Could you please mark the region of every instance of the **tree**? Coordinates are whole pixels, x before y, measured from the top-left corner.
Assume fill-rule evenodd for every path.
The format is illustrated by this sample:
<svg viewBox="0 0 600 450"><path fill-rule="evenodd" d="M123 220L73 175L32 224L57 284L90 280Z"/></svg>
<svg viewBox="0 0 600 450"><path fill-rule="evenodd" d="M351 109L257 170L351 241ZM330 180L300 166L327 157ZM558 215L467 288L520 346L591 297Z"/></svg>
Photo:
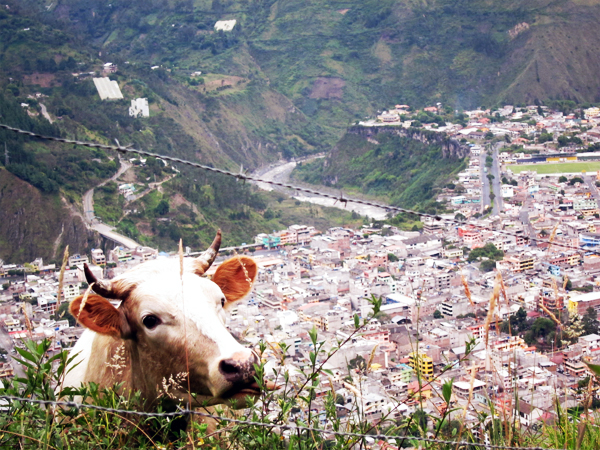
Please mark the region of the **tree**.
<svg viewBox="0 0 600 450"><path fill-rule="evenodd" d="M163 199L159 203L154 210L155 213L162 216L167 214L168 213L170 209L168 201L167 201Z"/></svg>
<svg viewBox="0 0 600 450"><path fill-rule="evenodd" d="M350 360L348 365L349 369L354 369L365 370L366 368L366 362L364 358L360 355L357 355L356 357Z"/></svg>
<svg viewBox="0 0 600 450"><path fill-rule="evenodd" d="M475 261L482 257L487 257L487 258L495 261L500 260L504 257L504 251L500 250L492 243L488 243L483 247L477 248L471 251L468 257L468 261L471 262Z"/></svg>
<svg viewBox="0 0 600 450"><path fill-rule="evenodd" d="M436 309L433 314L434 319L441 319L443 317L442 313L438 310Z"/></svg>
<svg viewBox="0 0 600 450"><path fill-rule="evenodd" d="M568 179L564 176L560 176L558 180L559 183L563 183L568 181Z"/></svg>
<svg viewBox="0 0 600 450"><path fill-rule="evenodd" d="M570 185L575 185L573 184L578 183L583 184L584 182L584 180L580 177L573 177L569 182Z"/></svg>
<svg viewBox="0 0 600 450"><path fill-rule="evenodd" d="M596 310L592 307L588 307L585 313L582 318L583 327L585 335L592 334L597 334L599 330L598 323L597 314Z"/></svg>
<svg viewBox="0 0 600 450"><path fill-rule="evenodd" d="M57 320L67 319L71 327L75 326L77 322L76 320L71 314L69 310L69 303L67 302L63 302L59 307L56 313L56 316Z"/></svg>
<svg viewBox="0 0 600 450"><path fill-rule="evenodd" d="M396 255L392 253L388 253L388 261L391 262L395 262L399 261L399 259Z"/></svg>

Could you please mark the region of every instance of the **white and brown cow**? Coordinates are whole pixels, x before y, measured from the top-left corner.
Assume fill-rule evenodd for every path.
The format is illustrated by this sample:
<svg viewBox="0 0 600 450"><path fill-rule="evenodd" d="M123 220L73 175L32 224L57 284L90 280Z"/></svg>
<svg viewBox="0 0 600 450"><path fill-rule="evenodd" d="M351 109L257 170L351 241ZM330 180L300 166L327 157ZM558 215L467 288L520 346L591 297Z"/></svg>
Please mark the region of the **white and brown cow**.
<svg viewBox="0 0 600 450"><path fill-rule="evenodd" d="M72 351L78 354L72 369L65 378L64 386L77 387L83 383L94 382L105 388L122 381L124 390L140 390L148 408L152 408L161 394L165 380L180 379L180 386L169 386L169 394L188 400L188 382L186 375L189 368L189 387L198 404L213 404L228 403L258 394L254 365L257 360L255 354L238 343L225 327L226 310L249 293L258 269L253 259L243 256L231 258L220 265L211 280L201 277L215 259L222 238L219 231L211 247L195 260L185 260L183 277L177 259L148 261L109 281L97 280L85 265L86 276L95 293L90 295L82 307L82 295L70 304L70 311L86 329ZM109 300L121 300L119 307L114 307Z"/></svg>

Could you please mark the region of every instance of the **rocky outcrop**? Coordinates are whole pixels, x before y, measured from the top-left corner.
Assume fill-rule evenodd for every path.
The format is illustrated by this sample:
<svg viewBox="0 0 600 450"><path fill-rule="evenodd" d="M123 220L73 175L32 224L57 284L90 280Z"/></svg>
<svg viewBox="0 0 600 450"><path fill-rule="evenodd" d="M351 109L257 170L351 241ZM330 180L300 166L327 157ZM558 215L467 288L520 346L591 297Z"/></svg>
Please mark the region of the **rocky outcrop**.
<svg viewBox="0 0 600 450"><path fill-rule="evenodd" d="M381 133L388 133L406 137L420 141L428 145L440 145L442 152L443 158L465 158L469 153L469 148L450 137L446 133L416 128L407 128L390 126L378 127L352 126L346 132L359 135L371 140Z"/></svg>

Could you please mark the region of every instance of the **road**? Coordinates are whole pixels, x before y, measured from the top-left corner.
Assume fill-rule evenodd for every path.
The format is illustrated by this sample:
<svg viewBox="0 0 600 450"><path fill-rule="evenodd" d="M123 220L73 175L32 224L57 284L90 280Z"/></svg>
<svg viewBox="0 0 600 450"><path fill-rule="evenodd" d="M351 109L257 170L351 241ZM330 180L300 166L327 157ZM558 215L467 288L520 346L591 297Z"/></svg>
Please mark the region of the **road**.
<svg viewBox="0 0 600 450"><path fill-rule="evenodd" d="M84 218L89 228L93 229L102 235L128 248L134 248L139 246L140 244L129 238L114 231L114 228L102 223L95 217L94 212L93 198L94 188L92 188L83 195ZM116 174L110 178L99 184L95 187L101 187L110 181L114 181L130 168L132 167L132 164L127 161L120 159L120 167Z"/></svg>
<svg viewBox="0 0 600 450"><path fill-rule="evenodd" d="M45 105L41 103L39 103L42 115L52 124L53 122L49 114Z"/></svg>
<svg viewBox="0 0 600 450"><path fill-rule="evenodd" d="M482 194L481 211L480 209L481 214L491 203L490 194L490 185L487 176L490 172L490 169L484 164L486 163L487 151L483 151L480 155L480 174Z"/></svg>
<svg viewBox="0 0 600 450"><path fill-rule="evenodd" d="M387 211L383 208L369 206L352 203L344 204L336 200L302 192L291 192L290 190L274 186L264 183L257 182L256 185L261 189L269 191L276 190L287 194L300 201L307 202L323 206L339 208L348 211L354 211L360 215L369 217L376 220L384 220L387 216ZM283 162L255 171L253 175L269 181L274 181L288 184L290 175L293 170L296 166L296 162ZM339 195L339 191L319 186L313 189L337 195Z"/></svg>
<svg viewBox="0 0 600 450"><path fill-rule="evenodd" d="M600 207L600 195L597 188L595 184L595 177L594 177L587 175L583 176L583 177L589 188L592 195L596 201L598 205L599 209Z"/></svg>
<svg viewBox="0 0 600 450"><path fill-rule="evenodd" d="M490 192L493 192L494 194L494 203L491 214L494 216L498 216L503 210L503 201L501 195L501 177L500 166L498 158L498 150L503 144L498 143L493 146L492 153L493 163L491 168L487 168L485 164L486 163L487 151L481 153L480 158L480 176L482 184L482 196L481 213L485 208L485 206L491 204ZM490 183L487 177L489 174L493 175L492 184L492 190L490 191Z"/></svg>
<svg viewBox="0 0 600 450"><path fill-rule="evenodd" d="M492 215L498 216L503 210L503 199L501 195L501 174L499 160L498 155L499 149L504 145L501 143L496 143L493 147L492 158L493 156L493 162L491 170L491 173L494 177L492 181L492 189L495 197L494 200L494 206L492 211Z"/></svg>

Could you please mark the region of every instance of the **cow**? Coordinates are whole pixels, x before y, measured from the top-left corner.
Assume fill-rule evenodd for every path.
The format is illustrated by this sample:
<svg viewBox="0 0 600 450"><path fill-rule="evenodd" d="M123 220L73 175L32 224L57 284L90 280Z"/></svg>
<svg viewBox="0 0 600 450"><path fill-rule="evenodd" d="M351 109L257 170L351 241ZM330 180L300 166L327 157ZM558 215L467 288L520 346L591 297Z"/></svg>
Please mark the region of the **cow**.
<svg viewBox="0 0 600 450"><path fill-rule="evenodd" d="M226 311L249 293L257 272L257 266L253 259L245 256L235 256L219 265L211 280L202 277L217 255L221 240L220 229L209 249L196 259L185 259L181 265L176 259L167 259L148 261L111 280L97 280L88 266L84 266L86 277L93 290L83 302L85 296L79 296L70 303L70 312L86 329L71 352L76 355L63 382L63 387L78 387L85 383L93 382L104 388L121 382L123 390L140 391L147 409L155 408L162 395L187 401L190 395L194 398L191 406L244 403L248 396L255 398L260 394L254 366L258 361L257 355L237 342L225 327ZM121 302L116 308L110 300Z"/></svg>

